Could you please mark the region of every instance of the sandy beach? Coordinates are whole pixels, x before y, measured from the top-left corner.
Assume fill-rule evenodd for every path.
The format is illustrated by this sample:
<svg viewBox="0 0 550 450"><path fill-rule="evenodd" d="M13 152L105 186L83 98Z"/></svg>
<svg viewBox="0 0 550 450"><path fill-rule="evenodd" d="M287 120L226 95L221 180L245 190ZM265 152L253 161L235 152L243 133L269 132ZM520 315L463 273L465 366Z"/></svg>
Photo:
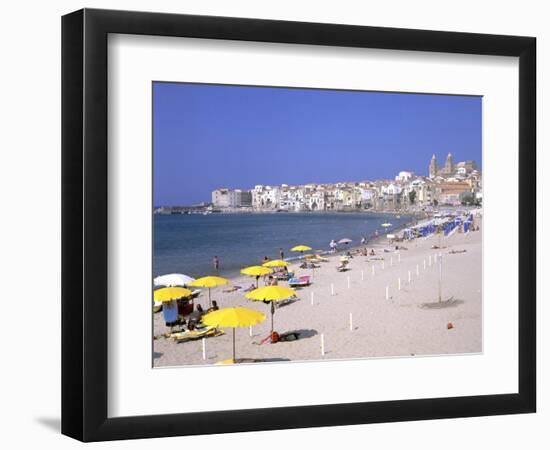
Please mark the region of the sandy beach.
<svg viewBox="0 0 550 450"><path fill-rule="evenodd" d="M289 268L298 276L307 275L313 276L311 285L297 290L298 300L276 309L274 321L277 333L298 331L301 337L296 341L257 345L270 331L270 305L247 300L242 289L227 293L222 291L231 286L249 287L255 279L243 276L232 279L230 285L212 289L212 298L216 300L221 308L241 306L262 311L266 316L266 321L252 328L236 328L236 358L247 362L261 362L292 361L476 353L482 352L482 243L481 220L475 220L481 231L467 233L455 233L446 238L435 235L398 244L408 249L398 251L383 242L367 245L376 251L376 257L356 256L350 260L350 271L336 272L340 255L333 255L317 269L299 269L297 262ZM208 365L231 357L232 345L232 329L226 329L224 335L205 339L206 359L203 359L203 345L201 340L180 343L161 337L154 340L153 363L155 367L167 366ZM168 331L161 313L154 315L154 336L161 336ZM439 254L443 256L442 271L442 303L438 302L439 265L434 261ZM194 301L207 309L208 296L206 290ZM323 336L325 354L321 355L321 336ZM439 246L441 241L442 249L431 249L434 245Z"/></svg>

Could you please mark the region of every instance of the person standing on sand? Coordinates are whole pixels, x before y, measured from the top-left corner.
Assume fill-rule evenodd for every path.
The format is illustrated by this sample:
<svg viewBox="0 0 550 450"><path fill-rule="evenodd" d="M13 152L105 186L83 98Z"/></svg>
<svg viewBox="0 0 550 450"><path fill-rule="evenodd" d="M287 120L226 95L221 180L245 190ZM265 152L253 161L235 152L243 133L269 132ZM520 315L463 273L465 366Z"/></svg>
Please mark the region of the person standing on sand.
<svg viewBox="0 0 550 450"><path fill-rule="evenodd" d="M214 256L213 261L213 265L216 272L218 272L219 268L219 260L218 256Z"/></svg>
<svg viewBox="0 0 550 450"><path fill-rule="evenodd" d="M280 248L279 251L280 256L280 260L284 260L284 253L283 248Z"/></svg>

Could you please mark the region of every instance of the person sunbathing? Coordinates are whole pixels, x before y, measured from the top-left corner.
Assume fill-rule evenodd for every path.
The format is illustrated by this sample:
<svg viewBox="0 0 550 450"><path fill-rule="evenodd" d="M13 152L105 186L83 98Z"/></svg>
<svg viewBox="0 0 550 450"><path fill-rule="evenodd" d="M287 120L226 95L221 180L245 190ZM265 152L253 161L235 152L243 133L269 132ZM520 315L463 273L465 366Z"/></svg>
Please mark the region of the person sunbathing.
<svg viewBox="0 0 550 450"><path fill-rule="evenodd" d="M219 307L216 300L214 300L212 301L212 305L207 311L207 313L219 310Z"/></svg>
<svg viewBox="0 0 550 450"><path fill-rule="evenodd" d="M224 293L230 293L238 290L241 289L241 286L237 286L235 285L223 290Z"/></svg>
<svg viewBox="0 0 550 450"><path fill-rule="evenodd" d="M346 261L342 261L339 266L336 267L336 270L342 272L340 271L344 271L348 270L348 262Z"/></svg>
<svg viewBox="0 0 550 450"><path fill-rule="evenodd" d="M303 269L308 269L319 268L320 266L315 264L311 262L303 262L299 267Z"/></svg>

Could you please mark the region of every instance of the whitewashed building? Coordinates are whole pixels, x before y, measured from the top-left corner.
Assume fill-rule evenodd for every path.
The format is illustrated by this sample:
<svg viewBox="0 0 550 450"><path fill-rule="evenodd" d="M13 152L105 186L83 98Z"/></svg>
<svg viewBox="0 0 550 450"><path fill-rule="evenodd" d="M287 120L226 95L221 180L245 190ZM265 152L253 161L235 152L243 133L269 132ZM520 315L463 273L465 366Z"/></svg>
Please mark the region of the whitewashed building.
<svg viewBox="0 0 550 450"><path fill-rule="evenodd" d="M279 206L281 192L281 188L277 186L273 186L256 185L252 191L252 206L257 209L277 209Z"/></svg>

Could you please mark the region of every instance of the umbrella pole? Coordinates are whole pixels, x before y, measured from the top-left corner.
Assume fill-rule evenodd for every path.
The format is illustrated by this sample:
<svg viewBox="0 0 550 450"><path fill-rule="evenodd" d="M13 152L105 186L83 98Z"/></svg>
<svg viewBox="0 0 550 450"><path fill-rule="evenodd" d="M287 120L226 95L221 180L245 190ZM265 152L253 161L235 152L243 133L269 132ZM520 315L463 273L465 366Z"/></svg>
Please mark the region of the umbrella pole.
<svg viewBox="0 0 550 450"><path fill-rule="evenodd" d="M209 296L209 309L212 305L211 300L211 289L209 286L208 290L209 294L208 298Z"/></svg>
<svg viewBox="0 0 550 450"><path fill-rule="evenodd" d="M235 341L235 328L233 328L233 361L236 362Z"/></svg>
<svg viewBox="0 0 550 450"><path fill-rule="evenodd" d="M274 304L275 303L271 302L271 337L273 336L274 330Z"/></svg>

